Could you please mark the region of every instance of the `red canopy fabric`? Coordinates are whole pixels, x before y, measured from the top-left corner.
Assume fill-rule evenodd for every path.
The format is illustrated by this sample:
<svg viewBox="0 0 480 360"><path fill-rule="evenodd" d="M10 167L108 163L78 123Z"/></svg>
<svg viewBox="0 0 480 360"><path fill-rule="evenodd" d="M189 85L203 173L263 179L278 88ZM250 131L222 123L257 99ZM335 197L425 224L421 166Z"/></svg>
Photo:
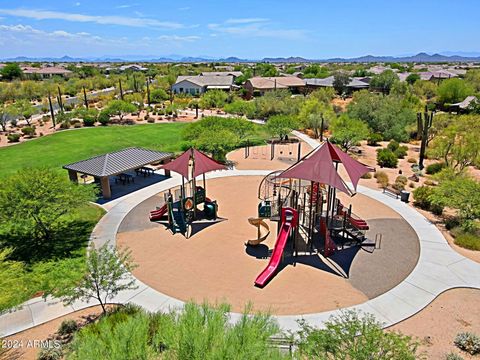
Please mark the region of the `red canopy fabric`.
<svg viewBox="0 0 480 360"><path fill-rule="evenodd" d="M162 168L168 170L176 172L188 179L189 179L189 163L191 155L191 150L189 149L173 161L166 164L162 166Z"/></svg>
<svg viewBox="0 0 480 360"><path fill-rule="evenodd" d="M216 170L222 170L226 169L226 166L214 160L206 155L200 151L196 149L189 149L172 162L166 164L161 168L168 170L170 170L178 173L184 177L188 180L192 179L191 178L191 172L189 168L190 160L193 156L194 162L193 177L196 177L205 173Z"/></svg>
<svg viewBox="0 0 480 360"><path fill-rule="evenodd" d="M206 155L197 149L193 149L194 167L194 172L193 176L196 177L205 173L212 171L219 170L223 170L227 169L227 167L211 158Z"/></svg>
<svg viewBox="0 0 480 360"><path fill-rule="evenodd" d="M346 153L342 151L337 147L327 141L327 145L331 154L333 160L341 162L345 168L349 176L355 190L356 191L359 180L362 176L368 172L373 171L373 169L363 164L352 158Z"/></svg>
<svg viewBox="0 0 480 360"><path fill-rule="evenodd" d="M287 178L294 178L313 181L328 185L348 194L352 193L338 173L334 166L334 162L342 162L353 184L355 189L361 176L371 169L353 159L327 141L313 152L307 157L283 172L276 177Z"/></svg>

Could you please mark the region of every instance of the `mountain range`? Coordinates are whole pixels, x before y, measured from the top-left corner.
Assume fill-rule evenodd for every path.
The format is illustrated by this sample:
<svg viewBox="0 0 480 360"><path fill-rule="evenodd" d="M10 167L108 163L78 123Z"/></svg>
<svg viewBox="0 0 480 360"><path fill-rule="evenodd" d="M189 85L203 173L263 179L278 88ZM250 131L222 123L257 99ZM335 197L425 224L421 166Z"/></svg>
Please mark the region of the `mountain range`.
<svg viewBox="0 0 480 360"><path fill-rule="evenodd" d="M386 63L391 62L441 63L444 62L480 62L480 53L475 52L463 53L428 54L423 52L410 56L402 56L398 57L392 56L379 56L369 55L352 58L307 59L302 57L281 57L257 59L244 59L236 57L218 58L206 57L186 57L179 55L171 55L163 57L130 55L120 56L107 56L94 58L65 56L61 57L29 57L21 56L2 59L2 61L27 62L150 62L154 63L171 62L217 62L234 63L257 62L280 63L311 63L342 62L373 63L382 62Z"/></svg>

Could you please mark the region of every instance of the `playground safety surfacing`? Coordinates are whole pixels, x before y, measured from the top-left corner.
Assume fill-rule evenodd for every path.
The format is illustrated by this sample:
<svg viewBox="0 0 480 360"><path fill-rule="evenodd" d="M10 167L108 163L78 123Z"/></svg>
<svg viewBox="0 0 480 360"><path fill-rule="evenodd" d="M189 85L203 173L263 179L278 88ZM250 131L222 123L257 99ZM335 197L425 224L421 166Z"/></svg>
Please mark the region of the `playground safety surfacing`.
<svg viewBox="0 0 480 360"><path fill-rule="evenodd" d="M257 196L258 186L262 178L258 176L243 176L213 179L208 181L207 196L218 201L220 221L193 225L191 238L187 239L180 234L173 235L164 225L149 222L148 212L160 204L162 196L156 195L139 204L124 218L117 235L117 246L129 248L138 267L133 273L136 277L151 287L167 295L183 301L193 300L199 302L206 300L211 303L226 302L232 305L232 312L242 311L247 303L251 302L256 310L265 310L278 315L303 314L327 311L362 303L384 293L403 281L414 268L419 258L419 242L416 234L407 222L390 208L366 196L359 194L352 198L341 198L345 206L351 203L357 214L369 222L370 229L366 236L373 239L378 232L383 235L381 247L371 253L359 248L351 248L339 251L331 258L325 259L318 254L306 255L294 258L286 256L284 265L269 284L263 289L254 287L254 280L268 262L268 250L274 247L277 223L269 222L271 233L265 242L255 247L245 246L246 240L256 238L256 229L249 224L247 219L256 215L258 201Z"/></svg>

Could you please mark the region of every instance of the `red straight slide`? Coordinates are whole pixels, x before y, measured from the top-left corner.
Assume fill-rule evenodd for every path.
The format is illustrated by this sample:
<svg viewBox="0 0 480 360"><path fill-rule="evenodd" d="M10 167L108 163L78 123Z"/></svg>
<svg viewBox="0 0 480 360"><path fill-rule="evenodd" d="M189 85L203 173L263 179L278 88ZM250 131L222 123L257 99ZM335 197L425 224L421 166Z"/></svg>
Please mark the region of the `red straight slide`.
<svg viewBox="0 0 480 360"><path fill-rule="evenodd" d="M282 255L288 238L291 230L292 226L291 222L286 222L282 224L281 229L277 238L273 252L267 267L265 268L255 281L255 285L260 287L264 287L268 281L272 278L281 262Z"/></svg>
<svg viewBox="0 0 480 360"><path fill-rule="evenodd" d="M150 221L154 221L159 220L166 214L168 209L167 204L164 204L160 209L154 210L150 212Z"/></svg>

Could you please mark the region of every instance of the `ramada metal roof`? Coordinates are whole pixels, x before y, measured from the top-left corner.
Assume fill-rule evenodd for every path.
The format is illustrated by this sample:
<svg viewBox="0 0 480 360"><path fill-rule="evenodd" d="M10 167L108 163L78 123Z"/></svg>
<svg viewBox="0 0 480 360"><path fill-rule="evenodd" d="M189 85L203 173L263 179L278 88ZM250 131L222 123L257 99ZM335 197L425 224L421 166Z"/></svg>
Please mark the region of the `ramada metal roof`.
<svg viewBox="0 0 480 360"><path fill-rule="evenodd" d="M84 160L63 166L64 169L71 170L81 173L97 177L111 176L117 174L153 163L158 162L172 158L173 154L171 153L156 151L137 147L133 147L97 156Z"/></svg>

